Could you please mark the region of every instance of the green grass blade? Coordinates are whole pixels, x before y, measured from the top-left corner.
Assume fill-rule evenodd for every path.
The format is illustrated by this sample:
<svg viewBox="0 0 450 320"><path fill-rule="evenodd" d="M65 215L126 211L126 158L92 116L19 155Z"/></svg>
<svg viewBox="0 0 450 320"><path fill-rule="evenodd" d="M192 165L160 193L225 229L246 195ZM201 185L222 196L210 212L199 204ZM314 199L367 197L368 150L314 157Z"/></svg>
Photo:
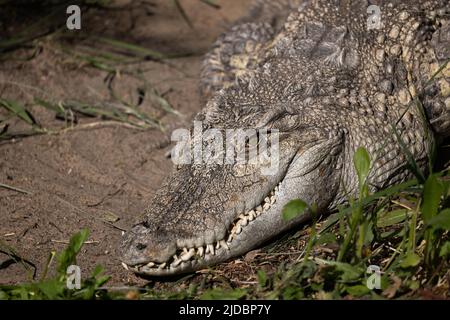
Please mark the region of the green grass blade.
<svg viewBox="0 0 450 320"><path fill-rule="evenodd" d="M423 202L421 207L422 217L427 224L437 213L439 208L441 196L442 196L444 191L444 187L441 181L437 179L436 175L432 174L428 178L425 183L423 193Z"/></svg>
<svg viewBox="0 0 450 320"><path fill-rule="evenodd" d="M7 100L3 99L0 98L0 106L4 106L3 107L10 112L11 112L21 119L27 123L31 125L37 125L36 121L30 112L22 105L14 101Z"/></svg>

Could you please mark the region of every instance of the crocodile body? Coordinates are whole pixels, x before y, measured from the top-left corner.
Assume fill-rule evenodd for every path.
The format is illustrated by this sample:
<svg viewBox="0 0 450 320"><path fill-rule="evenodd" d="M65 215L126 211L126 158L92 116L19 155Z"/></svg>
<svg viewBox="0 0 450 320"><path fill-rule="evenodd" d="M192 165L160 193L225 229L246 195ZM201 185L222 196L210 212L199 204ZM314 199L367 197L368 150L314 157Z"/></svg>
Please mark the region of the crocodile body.
<svg viewBox="0 0 450 320"><path fill-rule="evenodd" d="M258 165L196 163L177 166L158 191L141 220L125 235L121 246L123 262L136 273L159 276L193 271L225 261L245 253L294 226L306 222L311 216L307 213L287 222L280 217L283 206L291 200L298 198L316 206L320 212L332 211L350 196L358 196L358 181L351 158L358 147L365 147L371 155L373 166L368 177L370 188L375 191L405 180L410 177L404 147L423 169L427 168L428 155L433 144L450 135L450 68L445 64L450 55L450 2L446 0L414 1L377 1L380 14L375 29L371 24L368 0L289 0L268 1L260 0L249 16L219 38L206 57L202 72L202 86L206 105L194 120L201 121L204 129L264 128L279 133L279 167L275 174L263 175Z"/></svg>

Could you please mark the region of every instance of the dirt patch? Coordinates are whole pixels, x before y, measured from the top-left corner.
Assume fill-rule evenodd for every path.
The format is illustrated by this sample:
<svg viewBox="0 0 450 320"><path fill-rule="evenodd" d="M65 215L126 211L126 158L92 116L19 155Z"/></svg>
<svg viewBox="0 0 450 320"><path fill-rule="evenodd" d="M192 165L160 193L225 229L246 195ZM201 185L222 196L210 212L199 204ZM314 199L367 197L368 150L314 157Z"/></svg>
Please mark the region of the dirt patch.
<svg viewBox="0 0 450 320"><path fill-rule="evenodd" d="M76 129L54 135L42 135L0 143L0 182L31 192L27 194L0 188L0 240L16 249L18 254L36 265L38 279L51 252L62 250L72 234L83 228L90 229L90 242L84 246L78 262L85 276L98 264L103 265L112 279L109 284L142 284L146 282L121 267L117 251L123 229L128 229L142 212L172 165L165 155L169 149L170 129L188 125L193 115L202 108L198 91L199 74L202 57L199 53L205 52L217 36L235 20L244 14L252 1L233 0L219 1L222 10L216 10L196 0L183 1L184 8L192 20L195 29L190 29L170 1L160 0L153 3L151 15L146 9L137 7L125 13L110 11L90 20L87 28L166 53L175 54L196 53L192 56L170 60L171 66L152 61L140 62L139 67L144 70L144 78L165 97L184 116L180 117L166 113L150 101L144 101L140 107L161 120L168 127L164 133L156 129L141 131L117 125L95 125L90 128ZM25 62L5 62L0 65L0 94L2 98L25 102L33 100L37 95L54 101L72 99L89 102L106 101L111 97L105 82L105 72L75 63L53 48L52 39L43 40L41 52L32 60ZM28 281L29 277L21 264L12 264L0 270L0 284L11 284ZM137 83L124 74L114 81L116 91L129 101L137 99ZM54 126L62 126L51 113L41 108L34 108L33 113L42 124ZM0 262L7 260L7 256L0 253ZM99 121L81 119L81 124ZM111 222L111 217L119 218L118 222ZM18 51L17 58L25 53Z"/></svg>

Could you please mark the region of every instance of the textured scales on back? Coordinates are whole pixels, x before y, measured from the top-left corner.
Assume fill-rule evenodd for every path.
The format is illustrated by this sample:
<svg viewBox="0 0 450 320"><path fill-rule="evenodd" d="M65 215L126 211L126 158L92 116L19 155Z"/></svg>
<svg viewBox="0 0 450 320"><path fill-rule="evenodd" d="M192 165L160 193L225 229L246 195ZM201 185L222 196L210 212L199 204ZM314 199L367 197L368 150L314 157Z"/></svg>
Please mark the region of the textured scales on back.
<svg viewBox="0 0 450 320"><path fill-rule="evenodd" d="M122 245L123 261L136 272L151 275L165 275L192 271L221 262L245 253L293 226L305 222L309 217L308 213L287 223L281 219L281 210L288 201L297 198L316 204L321 211L333 210L351 194L357 196L357 179L351 158L358 147L363 146L369 151L374 162L369 179L371 188L375 190L403 181L408 177L407 163L402 144L422 167L426 166L430 149L434 141L450 135L450 68L444 65L450 55L449 0L440 0L413 4L409 1L385 1L381 6L381 28L368 29L368 1L261 1L253 10L254 22L247 18L220 37L207 56L202 71L202 86L207 106L195 117L204 127L222 130L240 128L280 130L279 154L280 162L278 172L270 177L262 175L259 167L228 164L194 164L177 167L158 192L144 216L125 237Z"/></svg>

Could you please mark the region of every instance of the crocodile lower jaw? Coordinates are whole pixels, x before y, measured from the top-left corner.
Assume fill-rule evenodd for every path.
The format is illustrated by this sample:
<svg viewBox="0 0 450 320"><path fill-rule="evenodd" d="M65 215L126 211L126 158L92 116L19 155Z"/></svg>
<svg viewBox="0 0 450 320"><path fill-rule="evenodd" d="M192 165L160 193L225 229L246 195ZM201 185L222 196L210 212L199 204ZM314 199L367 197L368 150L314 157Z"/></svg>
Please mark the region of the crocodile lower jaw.
<svg viewBox="0 0 450 320"><path fill-rule="evenodd" d="M234 245L238 237L244 230L250 226L262 216L266 214L275 203L279 193L280 182L264 199L259 205L245 213L240 214L231 224L223 238L213 243L205 244L203 246L187 248L177 248L176 254L171 257L171 259L163 263L150 262L134 266L129 266L124 263L122 265L127 269L139 274L159 276L172 275L197 270L205 267L216 262L222 261L231 256L229 251Z"/></svg>

